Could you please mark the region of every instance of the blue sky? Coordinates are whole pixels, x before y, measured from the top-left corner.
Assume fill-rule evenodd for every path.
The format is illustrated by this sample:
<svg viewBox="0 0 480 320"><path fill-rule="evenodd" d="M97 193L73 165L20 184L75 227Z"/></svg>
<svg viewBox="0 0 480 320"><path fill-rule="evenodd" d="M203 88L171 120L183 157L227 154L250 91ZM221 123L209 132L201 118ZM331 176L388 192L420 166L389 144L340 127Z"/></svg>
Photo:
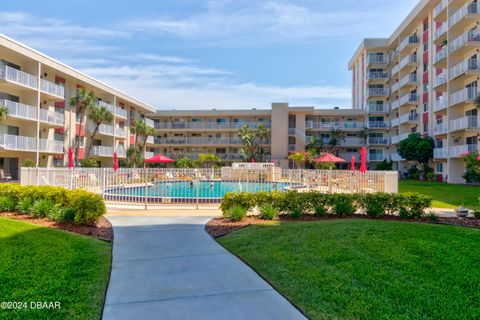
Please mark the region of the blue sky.
<svg viewBox="0 0 480 320"><path fill-rule="evenodd" d="M4 2L0 12L1 32L138 98L160 109L266 108L274 101L289 102L293 105L313 105L317 107L350 107L351 77L346 64L363 37L388 37L419 0L302 0L294 1L228 0L196 1L192 0L162 1L141 0L131 1L97 0L43 1L17 0Z"/></svg>

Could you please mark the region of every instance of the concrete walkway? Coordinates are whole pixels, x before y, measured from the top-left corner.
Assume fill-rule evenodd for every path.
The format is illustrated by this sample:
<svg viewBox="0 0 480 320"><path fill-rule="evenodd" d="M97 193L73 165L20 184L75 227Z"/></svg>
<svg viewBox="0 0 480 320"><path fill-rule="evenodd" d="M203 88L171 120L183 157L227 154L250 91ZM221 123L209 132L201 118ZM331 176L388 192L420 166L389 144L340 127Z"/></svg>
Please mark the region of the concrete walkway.
<svg viewBox="0 0 480 320"><path fill-rule="evenodd" d="M301 313L246 265L215 242L204 230L204 224L211 218L180 216L173 217L159 216L116 216L108 216L114 227L115 238L114 242L112 271L103 316L104 320L139 319L230 319L304 319Z"/></svg>

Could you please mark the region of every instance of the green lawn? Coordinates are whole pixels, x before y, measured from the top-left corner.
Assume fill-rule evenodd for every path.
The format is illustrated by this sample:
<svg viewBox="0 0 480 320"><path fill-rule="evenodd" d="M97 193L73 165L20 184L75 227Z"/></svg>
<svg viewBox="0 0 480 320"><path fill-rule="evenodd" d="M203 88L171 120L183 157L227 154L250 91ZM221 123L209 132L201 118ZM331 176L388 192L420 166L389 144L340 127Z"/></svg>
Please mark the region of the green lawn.
<svg viewBox="0 0 480 320"><path fill-rule="evenodd" d="M111 250L111 244L106 242L58 230L43 227L19 221L15 221L0 217L0 301L23 301L60 302L61 309L57 310L0 310L0 319L100 319L105 293L110 270Z"/></svg>
<svg viewBox="0 0 480 320"><path fill-rule="evenodd" d="M440 225L372 220L337 220L302 223L298 222L270 222L245 228L219 239L220 243L245 261L307 315L310 319L480 319L480 230Z"/></svg>
<svg viewBox="0 0 480 320"><path fill-rule="evenodd" d="M480 186L456 185L452 184L428 182L409 180L399 180L399 193L408 192L417 192L431 196L434 200L432 206L436 208L455 208L461 205L471 209L474 208L480 208L480 204L478 200L480 193Z"/></svg>

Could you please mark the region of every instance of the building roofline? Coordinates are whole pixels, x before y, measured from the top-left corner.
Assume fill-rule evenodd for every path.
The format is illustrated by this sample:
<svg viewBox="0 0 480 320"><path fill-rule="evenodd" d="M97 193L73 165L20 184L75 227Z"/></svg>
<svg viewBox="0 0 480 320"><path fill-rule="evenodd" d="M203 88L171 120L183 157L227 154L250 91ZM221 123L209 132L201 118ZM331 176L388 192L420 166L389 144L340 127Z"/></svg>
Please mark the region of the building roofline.
<svg viewBox="0 0 480 320"><path fill-rule="evenodd" d="M12 45L21 47L22 48L33 55L37 55L45 59L51 63L50 67L57 69L63 68L67 70L72 73L71 76L81 79L82 77L88 80L87 82L91 82L95 86L97 86L106 91L110 91L110 93L122 99L130 102L142 107L147 110L152 112L156 111L156 108L117 89L84 73L53 58L30 47L7 36L0 32L0 45L4 46L8 48L10 47L5 43L9 41ZM29 58L35 59L33 56Z"/></svg>

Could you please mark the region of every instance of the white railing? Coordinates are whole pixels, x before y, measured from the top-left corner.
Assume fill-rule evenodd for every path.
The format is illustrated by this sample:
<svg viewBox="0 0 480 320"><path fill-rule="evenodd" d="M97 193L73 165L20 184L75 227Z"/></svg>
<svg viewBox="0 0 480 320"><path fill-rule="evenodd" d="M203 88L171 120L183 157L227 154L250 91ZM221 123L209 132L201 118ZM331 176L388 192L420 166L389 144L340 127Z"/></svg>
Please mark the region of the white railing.
<svg viewBox="0 0 480 320"><path fill-rule="evenodd" d="M448 96L449 95L445 94L435 99L433 103L433 108L434 112L443 110L444 109L448 107Z"/></svg>
<svg viewBox="0 0 480 320"><path fill-rule="evenodd" d="M114 127L110 125L102 124L101 123L98 129L98 133L100 134L112 136L114 135ZM88 130L89 132L93 132L95 129L95 124L91 123L89 123L88 126Z"/></svg>
<svg viewBox="0 0 480 320"><path fill-rule="evenodd" d="M154 144L154 137L152 136L148 136L146 140L146 143L149 144Z"/></svg>
<svg viewBox="0 0 480 320"><path fill-rule="evenodd" d="M418 100L418 95L415 93L410 93L401 97L399 100L400 105L402 105L410 103L416 103Z"/></svg>
<svg viewBox="0 0 480 320"><path fill-rule="evenodd" d="M389 127L388 122L384 121L368 121L367 123L367 127L373 129L388 129Z"/></svg>
<svg viewBox="0 0 480 320"><path fill-rule="evenodd" d="M441 50L436 53L434 57L434 63L437 63L442 60L446 58L448 54L448 46L444 46Z"/></svg>
<svg viewBox="0 0 480 320"><path fill-rule="evenodd" d="M478 61L477 59L473 59L471 58L460 63L451 68L450 69L450 80L451 80L469 71L477 71L479 70Z"/></svg>
<svg viewBox="0 0 480 320"><path fill-rule="evenodd" d="M392 128L395 127L399 126L400 122L400 119L397 117L396 117L391 120L391 124Z"/></svg>
<svg viewBox="0 0 480 320"><path fill-rule="evenodd" d="M454 39L449 45L449 53L451 54L460 48L465 46L465 44L473 42L480 42L480 33L477 28L476 30L466 32Z"/></svg>
<svg viewBox="0 0 480 320"><path fill-rule="evenodd" d="M392 76L398 73L400 69L400 65L398 64L396 64L392 69Z"/></svg>
<svg viewBox="0 0 480 320"><path fill-rule="evenodd" d="M465 129L476 129L480 128L479 123L479 117L477 116L466 116L456 119L450 120L449 125L449 127L451 132Z"/></svg>
<svg viewBox="0 0 480 320"><path fill-rule="evenodd" d="M393 84L391 88L391 92L392 94L400 89L400 82L397 82Z"/></svg>
<svg viewBox="0 0 480 320"><path fill-rule="evenodd" d="M369 100L368 107L368 112L371 113L386 113L388 112L388 108L386 104L382 103L383 104L377 104L376 102L370 101Z"/></svg>
<svg viewBox="0 0 480 320"><path fill-rule="evenodd" d="M382 161L386 160L386 156L383 154L379 153L371 154L369 152L368 157L368 161Z"/></svg>
<svg viewBox="0 0 480 320"><path fill-rule="evenodd" d="M128 113L127 110L123 109L122 108L117 106L115 109L115 115L119 117L126 118L128 117Z"/></svg>
<svg viewBox="0 0 480 320"><path fill-rule="evenodd" d="M394 193L398 192L398 173L394 171L368 171L364 173L348 170L307 170L297 169L291 170L273 166L254 167L248 166L232 166L219 169L207 168L182 169L140 168L119 168L116 172L111 168L21 168L20 177L20 185L49 185L62 187L70 189L82 189L101 195L107 203L119 203L131 205L156 205L188 204L192 205L207 204L214 204L218 205L226 192L241 192L252 193L276 190L282 193L289 190L312 191L327 193L359 193L383 192ZM368 158L374 161L380 161L386 157L382 154L371 154Z"/></svg>
<svg viewBox="0 0 480 320"><path fill-rule="evenodd" d="M391 107L392 111L398 108L399 108L400 104L399 100L398 99L393 101L392 102Z"/></svg>
<svg viewBox="0 0 480 320"><path fill-rule="evenodd" d="M451 94L449 100L451 106L454 105L465 102L470 101L472 101L477 97L478 93L478 88L472 87L474 88L465 88Z"/></svg>
<svg viewBox="0 0 480 320"><path fill-rule="evenodd" d="M407 114L402 115L397 119L399 119L399 123L402 124L409 122L417 121L418 119L418 114L416 113L409 113Z"/></svg>
<svg viewBox="0 0 480 320"><path fill-rule="evenodd" d="M389 63L388 55L384 54L385 55L367 55L367 63L371 63L384 64Z"/></svg>
<svg viewBox="0 0 480 320"><path fill-rule="evenodd" d="M58 141L43 139L39 139L39 152L50 153L63 153L64 151L64 145L63 141Z"/></svg>
<svg viewBox="0 0 480 320"><path fill-rule="evenodd" d="M176 129L180 130L189 129L199 130L204 129L212 130L217 129L239 129L245 125L247 125L251 128L256 128L261 125L263 125L267 128L271 126L271 122L261 122L263 121L255 122L219 122L201 121L196 122L173 122L169 123L163 122L158 122L154 123L155 129L161 130L166 129L164 130Z"/></svg>
<svg viewBox="0 0 480 320"><path fill-rule="evenodd" d="M170 144L179 145L229 145L227 144L234 145L241 145L242 143L241 138L230 138L226 137L222 138L216 138L194 137L172 137L170 138L155 138L154 141L155 144L159 144L166 145ZM261 140L261 144L269 144L269 139L262 141Z"/></svg>
<svg viewBox="0 0 480 320"><path fill-rule="evenodd" d="M363 140L359 138L350 137L346 137L345 140L340 142L340 145L353 145L351 146L363 145Z"/></svg>
<svg viewBox="0 0 480 320"><path fill-rule="evenodd" d="M413 44L417 44L419 43L419 39L417 35L413 35L405 38L401 41L399 45L399 49L400 51L407 47L408 45Z"/></svg>
<svg viewBox="0 0 480 320"><path fill-rule="evenodd" d="M126 129L124 127L116 126L115 129L115 135L118 137L122 137L122 138L126 137Z"/></svg>
<svg viewBox="0 0 480 320"><path fill-rule="evenodd" d="M444 159L448 158L448 148L434 148L434 158L437 159Z"/></svg>
<svg viewBox="0 0 480 320"><path fill-rule="evenodd" d="M442 0L439 4L438 3L434 9L433 14L433 16L434 18L438 16L442 11L446 9L450 0Z"/></svg>
<svg viewBox="0 0 480 320"><path fill-rule="evenodd" d="M401 69L410 64L416 64L417 62L417 54L415 53L403 58L399 63L399 69Z"/></svg>
<svg viewBox="0 0 480 320"><path fill-rule="evenodd" d="M470 152L470 153L474 152L478 152L479 149L477 144L466 144L468 145L451 146L449 149L450 157L461 157L466 154Z"/></svg>
<svg viewBox="0 0 480 320"><path fill-rule="evenodd" d="M368 144L373 145L387 145L389 144L389 140L388 138L378 137L369 137L368 140Z"/></svg>
<svg viewBox="0 0 480 320"><path fill-rule="evenodd" d="M23 151L36 152L37 150L36 145L37 147L36 138L32 137L21 136L6 134L0 134L0 148L7 150Z"/></svg>
<svg viewBox="0 0 480 320"><path fill-rule="evenodd" d="M369 71L367 75L367 79L373 80L374 79L388 79L389 77L389 73L385 71Z"/></svg>
<svg viewBox="0 0 480 320"><path fill-rule="evenodd" d="M150 119L146 118L143 119L143 120L146 125L152 128L154 128L154 121Z"/></svg>
<svg viewBox="0 0 480 320"><path fill-rule="evenodd" d="M391 156L391 160L395 162L401 161L405 161L406 160L397 153L392 153Z"/></svg>
<svg viewBox="0 0 480 320"><path fill-rule="evenodd" d="M126 156L126 151L124 147L122 146L124 145L118 145L117 150L116 148L117 157L121 158L125 158ZM113 155L112 156L113 158Z"/></svg>
<svg viewBox="0 0 480 320"><path fill-rule="evenodd" d="M396 144L401 141L407 138L408 138L408 137L410 133L406 133L398 135L392 137L391 139L391 143L394 144Z"/></svg>
<svg viewBox="0 0 480 320"><path fill-rule="evenodd" d="M454 26L466 16L466 15L471 14L476 14L480 13L480 4L478 3L466 3L452 15L450 16L449 21L450 28Z"/></svg>
<svg viewBox="0 0 480 320"><path fill-rule="evenodd" d="M390 94L388 88L368 88L368 95L373 96L382 96Z"/></svg>
<svg viewBox="0 0 480 320"><path fill-rule="evenodd" d="M353 129L361 129L365 126L364 122L313 122L312 125L312 129L346 129L344 130Z"/></svg>
<svg viewBox="0 0 480 320"><path fill-rule="evenodd" d="M448 27L447 23L443 23L434 33L434 40L436 40L442 36L444 34L445 34L448 29Z"/></svg>
<svg viewBox="0 0 480 320"><path fill-rule="evenodd" d="M114 150L113 147L105 146L92 146L91 153L92 156L109 157L113 157ZM118 157L118 152L117 155Z"/></svg>
<svg viewBox="0 0 480 320"><path fill-rule="evenodd" d="M113 105L102 100L99 100L98 102L98 106L101 107L105 107L109 112L113 114L114 113L114 109Z"/></svg>
<svg viewBox="0 0 480 320"><path fill-rule="evenodd" d="M447 83L448 79L448 75L446 70L445 69L442 73L434 77L434 82L433 80L434 86L434 87L438 87L439 86Z"/></svg>
<svg viewBox="0 0 480 320"><path fill-rule="evenodd" d="M40 90L48 93L55 96L59 97L63 99L64 98L65 90L63 86L54 83L44 79L40 79Z"/></svg>
<svg viewBox="0 0 480 320"><path fill-rule="evenodd" d="M0 79L6 80L12 82L25 86L36 89L38 88L38 77L5 65L0 65Z"/></svg>
<svg viewBox="0 0 480 320"><path fill-rule="evenodd" d="M2 105L7 106L8 110L8 116L11 117L15 117L19 118L32 120L36 121L37 119L37 108L36 108L32 106L15 102L8 100L0 100L0 105Z"/></svg>
<svg viewBox="0 0 480 320"><path fill-rule="evenodd" d="M444 117L442 123L439 123L434 126L433 131L434 135L446 134L449 130L448 123L448 118L446 117Z"/></svg>
<svg viewBox="0 0 480 320"><path fill-rule="evenodd" d="M153 157L155 155L154 152L146 151L145 150L144 157L146 159Z"/></svg>
<svg viewBox="0 0 480 320"><path fill-rule="evenodd" d="M53 111L45 110L47 109L40 108L40 121L57 125L63 126L65 121L65 117L63 113Z"/></svg>
<svg viewBox="0 0 480 320"><path fill-rule="evenodd" d="M417 75L416 73L411 73L413 74L409 74L401 79L399 82L399 88L401 88L408 84L413 84L417 83L418 80Z"/></svg>

